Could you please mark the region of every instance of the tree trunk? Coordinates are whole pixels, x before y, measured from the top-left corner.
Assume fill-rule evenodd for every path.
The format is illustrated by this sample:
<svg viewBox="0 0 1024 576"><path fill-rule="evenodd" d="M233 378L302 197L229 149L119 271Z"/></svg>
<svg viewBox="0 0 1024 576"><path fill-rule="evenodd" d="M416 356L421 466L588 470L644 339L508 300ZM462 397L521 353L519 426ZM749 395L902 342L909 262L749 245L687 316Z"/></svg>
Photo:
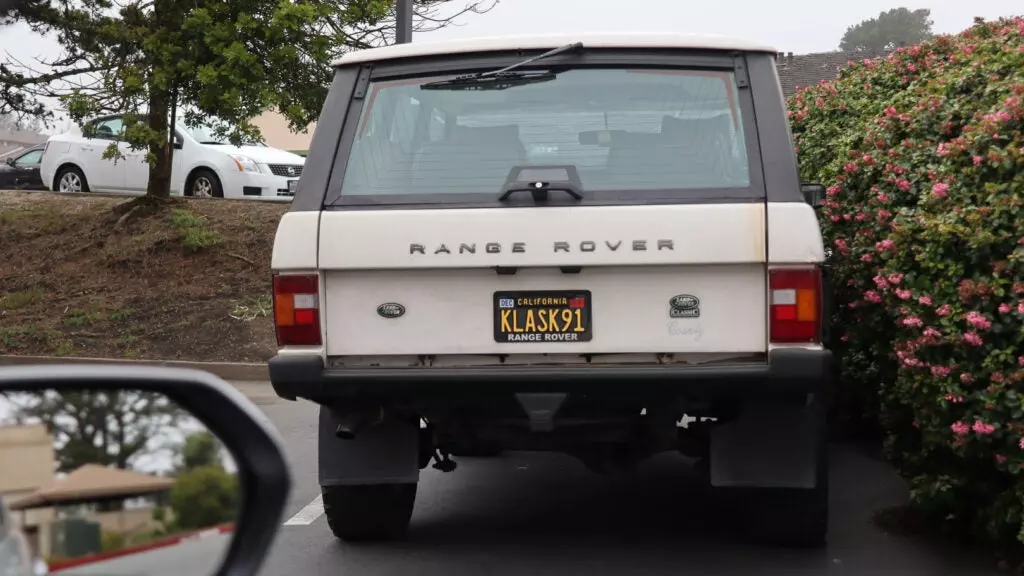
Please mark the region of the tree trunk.
<svg viewBox="0 0 1024 576"><path fill-rule="evenodd" d="M170 100L168 90L151 84L149 98L148 125L153 131L163 136L150 142L149 151L155 157L155 161L150 167L149 178L147 186L147 196L164 198L170 196L170 185L172 166L172 139L168 138L168 119Z"/></svg>

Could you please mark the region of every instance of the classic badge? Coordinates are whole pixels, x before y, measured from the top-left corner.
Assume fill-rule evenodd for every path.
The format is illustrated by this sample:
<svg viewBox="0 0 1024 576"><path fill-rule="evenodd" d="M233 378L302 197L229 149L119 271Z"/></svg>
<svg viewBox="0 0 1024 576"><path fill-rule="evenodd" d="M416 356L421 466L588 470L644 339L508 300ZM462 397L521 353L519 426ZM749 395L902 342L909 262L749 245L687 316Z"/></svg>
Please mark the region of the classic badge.
<svg viewBox="0 0 1024 576"><path fill-rule="evenodd" d="M400 317L404 315L406 311L405 307L398 303L385 303L377 306L377 312L379 316L388 319L392 319Z"/></svg>
<svg viewBox="0 0 1024 576"><path fill-rule="evenodd" d="M671 297L669 301L669 314L671 318L698 318L700 315L700 300L695 296L686 294L682 294Z"/></svg>

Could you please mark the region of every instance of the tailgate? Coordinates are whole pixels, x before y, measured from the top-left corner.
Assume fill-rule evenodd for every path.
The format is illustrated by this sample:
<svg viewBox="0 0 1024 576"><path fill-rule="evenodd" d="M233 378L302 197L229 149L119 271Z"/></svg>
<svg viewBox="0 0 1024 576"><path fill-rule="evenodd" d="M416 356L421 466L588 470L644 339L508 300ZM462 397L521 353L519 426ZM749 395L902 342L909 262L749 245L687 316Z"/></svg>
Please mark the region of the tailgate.
<svg viewBox="0 0 1024 576"><path fill-rule="evenodd" d="M373 355L687 353L755 353L767 351L765 206L763 202L721 204L597 207L349 211L324 211L320 216L319 267L324 277L327 356Z"/></svg>

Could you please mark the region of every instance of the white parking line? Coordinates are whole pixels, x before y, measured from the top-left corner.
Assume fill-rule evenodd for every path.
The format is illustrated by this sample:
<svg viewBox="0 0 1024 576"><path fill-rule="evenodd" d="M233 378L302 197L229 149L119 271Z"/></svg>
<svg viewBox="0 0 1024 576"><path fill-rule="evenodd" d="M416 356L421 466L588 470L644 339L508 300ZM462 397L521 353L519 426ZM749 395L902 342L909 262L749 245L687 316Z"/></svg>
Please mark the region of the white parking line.
<svg viewBox="0 0 1024 576"><path fill-rule="evenodd" d="M284 523L284 526L309 525L318 519L324 512L322 495L318 495L313 501Z"/></svg>

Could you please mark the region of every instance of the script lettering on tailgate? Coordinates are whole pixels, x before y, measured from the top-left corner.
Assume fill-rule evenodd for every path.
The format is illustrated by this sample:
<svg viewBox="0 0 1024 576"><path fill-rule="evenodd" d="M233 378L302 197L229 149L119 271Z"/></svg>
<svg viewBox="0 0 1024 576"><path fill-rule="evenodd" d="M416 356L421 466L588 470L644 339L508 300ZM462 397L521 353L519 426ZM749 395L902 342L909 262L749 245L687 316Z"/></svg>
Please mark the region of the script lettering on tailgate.
<svg viewBox="0 0 1024 576"><path fill-rule="evenodd" d="M576 243L561 241L553 242L551 248L552 252L578 253L592 253L600 251L617 252L623 247L624 240L605 240L600 242L588 240ZM430 247L425 243L409 243L409 254L429 255L478 254L478 243L469 243L461 242L449 244L445 243L437 244ZM642 252L653 250L660 251L665 250L674 251L674 240L667 239L647 240L639 239L625 242L627 251ZM514 253L527 253L527 242L516 242L505 244L494 242L482 243L482 252L488 254L498 254L507 251Z"/></svg>

